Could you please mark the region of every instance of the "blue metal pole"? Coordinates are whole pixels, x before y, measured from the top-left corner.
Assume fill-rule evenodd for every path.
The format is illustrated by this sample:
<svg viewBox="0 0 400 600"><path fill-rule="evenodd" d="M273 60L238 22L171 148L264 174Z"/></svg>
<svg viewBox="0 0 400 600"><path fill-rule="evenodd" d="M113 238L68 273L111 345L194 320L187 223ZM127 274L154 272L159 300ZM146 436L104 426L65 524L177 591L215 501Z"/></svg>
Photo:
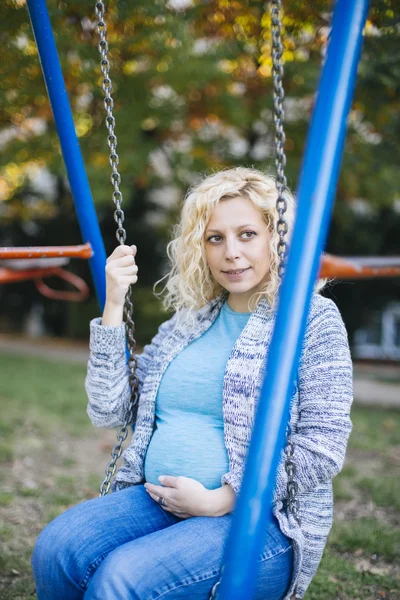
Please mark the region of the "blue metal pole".
<svg viewBox="0 0 400 600"><path fill-rule="evenodd" d="M268 360L268 378L264 381L245 470L225 553L223 578L218 590L218 598L222 600L249 600L253 598L256 579L256 562L263 544L265 520L270 517L277 469L285 439L285 433L289 415L289 405L297 370L311 297L318 271L320 257L328 231L344 144L347 118L351 105L362 41L362 31L367 16L368 0L336 0L330 41L310 130L298 192L298 209L287 269L281 289L279 305Z"/></svg>
<svg viewBox="0 0 400 600"><path fill-rule="evenodd" d="M58 56L45 0L27 0L27 4L34 34L39 52L40 60L61 146L83 240L91 244L94 254L90 261L90 265L100 308L103 309L105 301L105 270L106 254L83 160L75 130L72 114Z"/></svg>

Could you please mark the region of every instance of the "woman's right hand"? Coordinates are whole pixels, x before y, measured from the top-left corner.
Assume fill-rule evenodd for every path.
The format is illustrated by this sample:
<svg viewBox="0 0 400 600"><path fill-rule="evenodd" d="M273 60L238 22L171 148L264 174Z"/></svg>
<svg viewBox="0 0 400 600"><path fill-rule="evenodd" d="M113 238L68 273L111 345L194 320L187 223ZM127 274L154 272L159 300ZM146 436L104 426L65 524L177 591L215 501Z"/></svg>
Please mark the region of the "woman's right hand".
<svg viewBox="0 0 400 600"><path fill-rule="evenodd" d="M135 258L137 251L137 246L119 245L106 260L106 303L102 321L103 325L119 325L122 323L123 309L126 294L131 284L135 284L138 279L138 268L135 262Z"/></svg>

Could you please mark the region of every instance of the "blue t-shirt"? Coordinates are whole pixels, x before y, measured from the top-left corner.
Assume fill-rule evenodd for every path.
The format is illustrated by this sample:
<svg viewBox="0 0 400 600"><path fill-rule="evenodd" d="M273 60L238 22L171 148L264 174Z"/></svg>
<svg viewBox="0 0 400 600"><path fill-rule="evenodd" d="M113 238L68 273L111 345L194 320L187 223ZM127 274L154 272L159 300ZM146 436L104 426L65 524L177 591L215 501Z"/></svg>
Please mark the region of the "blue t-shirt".
<svg viewBox="0 0 400 600"><path fill-rule="evenodd" d="M191 343L171 361L161 380L156 399L156 428L153 434L146 454L144 468L146 481L160 485L159 475L185 476L199 480L207 489L215 489L221 487L221 476L229 471L229 461L224 442L224 427L222 407L222 395L225 367L233 347L251 314L234 312L225 301L218 316L210 328L199 338Z"/></svg>

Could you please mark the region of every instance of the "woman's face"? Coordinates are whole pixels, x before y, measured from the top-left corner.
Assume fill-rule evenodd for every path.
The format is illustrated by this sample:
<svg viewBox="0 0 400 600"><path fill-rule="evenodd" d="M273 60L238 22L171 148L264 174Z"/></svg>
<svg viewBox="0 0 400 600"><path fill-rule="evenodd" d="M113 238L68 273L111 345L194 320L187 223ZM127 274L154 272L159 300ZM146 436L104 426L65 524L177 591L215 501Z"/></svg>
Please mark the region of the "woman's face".
<svg viewBox="0 0 400 600"><path fill-rule="evenodd" d="M206 227L204 240L207 262L213 276L218 283L229 292L228 301L231 308L238 312L248 312L248 301L254 292L259 291L268 279L270 267L270 248L271 234L260 212L248 198L244 197L221 200L214 210Z"/></svg>

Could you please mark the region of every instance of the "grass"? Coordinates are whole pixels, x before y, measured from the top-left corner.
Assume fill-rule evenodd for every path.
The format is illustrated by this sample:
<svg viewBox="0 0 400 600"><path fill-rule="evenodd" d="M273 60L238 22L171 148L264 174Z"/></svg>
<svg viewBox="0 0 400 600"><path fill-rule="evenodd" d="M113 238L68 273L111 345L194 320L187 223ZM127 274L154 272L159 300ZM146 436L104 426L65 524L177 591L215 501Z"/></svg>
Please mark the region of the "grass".
<svg viewBox="0 0 400 600"><path fill-rule="evenodd" d="M1 493L0 498L0 597L4 600L28 600L34 597L34 584L31 573L30 558L35 539L45 524L74 504L98 494L98 488L108 456L98 440L102 430L93 429L86 414L86 396L84 390L85 365L63 363L32 357L0 356L0 370L5 374L0 381L0 406L2 417L0 428ZM400 598L399 572L400 558L400 488L398 468L400 441L400 411L352 406L353 429L350 439L345 464L340 474L334 479L335 517L320 566L305 596L305 600L395 600Z"/></svg>
<svg viewBox="0 0 400 600"><path fill-rule="evenodd" d="M33 357L22 357L1 355L1 372L8 375L0 378L0 396L3 407L7 409L7 419L2 422L2 438L8 437L27 423L27 419L31 419L30 425L34 434L44 435L50 426L62 426L70 435L78 437L90 428L85 410L86 404L86 396L84 391L85 365L43 360Z"/></svg>
<svg viewBox="0 0 400 600"><path fill-rule="evenodd" d="M4 542L8 541L13 538L13 532L12 528L8 525L6 524L2 524L4 525L0 525L0 541Z"/></svg>
<svg viewBox="0 0 400 600"><path fill-rule="evenodd" d="M384 475L378 478L371 478L363 477L356 482L357 487L363 492L367 494L377 506L384 507L393 507L395 510L400 512L400 502L398 478L400 474L388 476Z"/></svg>
<svg viewBox="0 0 400 600"><path fill-rule="evenodd" d="M395 599L399 597L398 594L399 589L398 582L394 577L388 576L383 576L357 570L351 560L343 557L331 549L329 542L319 568L305 597L305 600L326 600L347 599L356 600Z"/></svg>
<svg viewBox="0 0 400 600"><path fill-rule="evenodd" d="M350 523L346 522L337 523L333 529L330 536L330 546L342 553L347 552L357 552L358 555L363 555L367 557L374 555L378 555L385 561L390 562L394 562L400 558L400 528L387 525L375 518L361 518L356 521Z"/></svg>
<svg viewBox="0 0 400 600"><path fill-rule="evenodd" d="M356 425L353 429L349 442L349 448L374 452L390 455L393 446L400 446L399 411L386 409L367 407L358 407L352 408L352 420L356 419Z"/></svg>
<svg viewBox="0 0 400 600"><path fill-rule="evenodd" d="M345 465L341 471L340 476L336 477L333 481L333 488L335 501L346 501L351 500L353 496L352 492L352 488L354 479L357 475L357 471L353 466Z"/></svg>

